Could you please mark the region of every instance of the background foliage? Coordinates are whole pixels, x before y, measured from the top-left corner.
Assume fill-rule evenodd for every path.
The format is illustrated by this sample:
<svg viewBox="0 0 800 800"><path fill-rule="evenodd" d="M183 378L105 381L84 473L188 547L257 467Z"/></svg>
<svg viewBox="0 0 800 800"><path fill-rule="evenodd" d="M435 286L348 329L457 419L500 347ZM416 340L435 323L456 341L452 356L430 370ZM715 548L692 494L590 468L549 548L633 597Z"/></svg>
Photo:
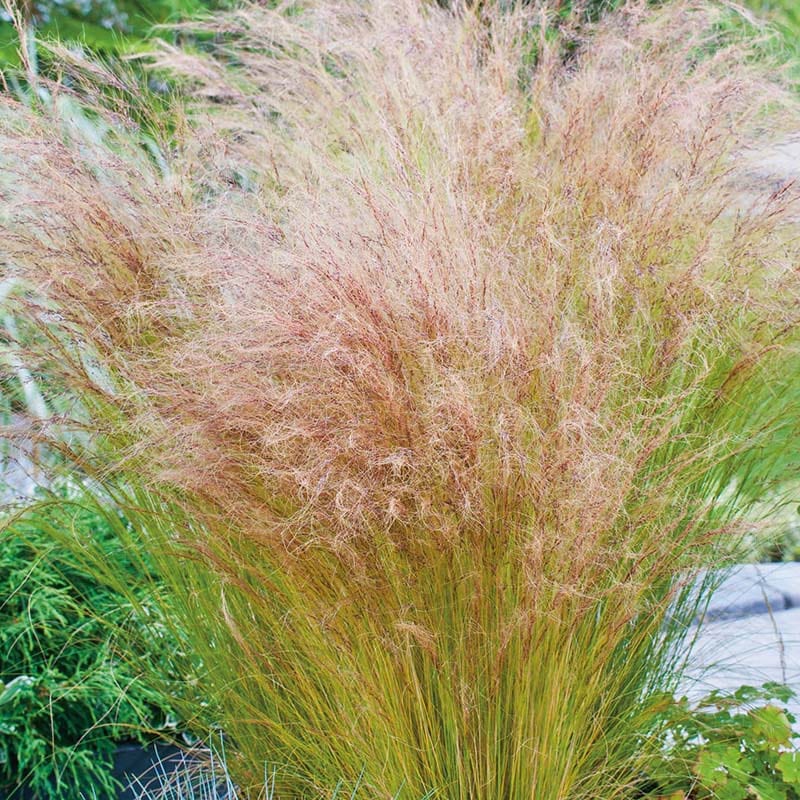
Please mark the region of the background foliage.
<svg viewBox="0 0 800 800"><path fill-rule="evenodd" d="M666 706L662 717L664 725L659 734L664 758L650 776L656 788L648 787L647 796L671 800L796 800L800 797L800 754L797 749L798 734L792 729L797 719L782 707L795 695L787 686L768 682L761 687L743 686L731 694L714 691L691 706L685 697L678 700L665 698Z"/></svg>
<svg viewBox="0 0 800 800"><path fill-rule="evenodd" d="M156 25L173 22L203 13L226 4L225 0L30 0L26 9L40 36L84 43L90 49L106 57L135 52L143 47ZM17 40L7 12L0 11L0 63L17 64ZM15 0L23 4L27 0Z"/></svg>
<svg viewBox="0 0 800 800"><path fill-rule="evenodd" d="M108 633L112 626L119 630L134 627L132 603L88 574L76 551L65 546L64 536L102 548L106 560L121 575L128 575L131 595L147 603L139 566L134 566L122 548L108 517L94 509L71 504L62 500L38 506L36 513L17 520L0 533L0 788L13 797L13 790L25 783L41 800L75 797L92 787L99 798L114 788L111 772L115 743L121 740L147 741L149 732L166 732L172 725L169 700L155 686L164 649L172 649L173 642L154 638L152 624L148 634L149 670L130 665Z"/></svg>

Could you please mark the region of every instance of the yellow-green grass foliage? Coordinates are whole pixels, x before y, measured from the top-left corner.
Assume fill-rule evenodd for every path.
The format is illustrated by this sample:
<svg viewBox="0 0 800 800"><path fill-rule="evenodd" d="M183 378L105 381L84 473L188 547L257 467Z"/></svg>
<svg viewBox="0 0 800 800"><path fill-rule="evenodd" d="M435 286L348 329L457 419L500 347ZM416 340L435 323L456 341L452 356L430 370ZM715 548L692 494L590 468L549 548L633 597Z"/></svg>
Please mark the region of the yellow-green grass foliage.
<svg viewBox="0 0 800 800"><path fill-rule="evenodd" d="M85 64L70 64L89 99L97 79L117 88L115 108L90 112L108 128L100 142L56 113L2 101L2 262L30 288L16 298L33 368L74 401L74 411L37 428L120 501L170 589L170 609L201 666L200 688L226 734L231 773L245 790L274 768L277 798L319 797L341 781L365 797L461 800L609 800L631 796L647 773L654 712L680 670L680 647L693 601L682 588L693 572L727 550L748 522L751 503L789 477L795 465L798 392L798 242L792 186L752 184L753 153L799 121L793 99L706 3L681 2L651 11L635 3L565 45L538 8L447 10L407 0L310 0L272 10L252 4L206 23L216 47L205 55L164 46L151 66L179 75L186 92L183 121L153 160L126 116L114 76Z"/></svg>

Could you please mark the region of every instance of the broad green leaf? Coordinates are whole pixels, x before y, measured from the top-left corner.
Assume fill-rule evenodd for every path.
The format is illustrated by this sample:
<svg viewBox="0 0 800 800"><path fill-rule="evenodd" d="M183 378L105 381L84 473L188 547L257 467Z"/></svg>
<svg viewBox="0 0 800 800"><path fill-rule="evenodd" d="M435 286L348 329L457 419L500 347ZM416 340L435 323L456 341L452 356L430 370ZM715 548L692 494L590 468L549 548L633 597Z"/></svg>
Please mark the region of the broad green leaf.
<svg viewBox="0 0 800 800"><path fill-rule="evenodd" d="M753 779L749 789L751 794L758 800L787 800L787 787L785 785L780 785L771 778Z"/></svg>
<svg viewBox="0 0 800 800"><path fill-rule="evenodd" d="M792 752L784 752L780 754L776 765L782 776L784 781L791 785L800 787L800 753L794 751Z"/></svg>
<svg viewBox="0 0 800 800"><path fill-rule="evenodd" d="M753 701L764 697L764 692L760 689L756 687L748 685L743 685L734 692L733 697L737 700L743 703L753 702Z"/></svg>
<svg viewBox="0 0 800 800"><path fill-rule="evenodd" d="M713 797L717 800L746 800L748 796L748 790L747 786L736 781L730 781L714 789Z"/></svg>
<svg viewBox="0 0 800 800"><path fill-rule="evenodd" d="M781 701L782 703L786 703L794 697L796 696L796 692L791 688L785 684L774 682L768 682L763 684L763 688L764 694Z"/></svg>
<svg viewBox="0 0 800 800"><path fill-rule="evenodd" d="M700 780L704 787L711 788L725 784L728 779L728 774L724 764L719 750L711 749L707 749L700 752L699 756L694 768L694 772Z"/></svg>
<svg viewBox="0 0 800 800"><path fill-rule="evenodd" d="M770 744L778 746L788 744L792 736L792 727L783 709L773 705L768 705L750 711L748 715L752 721L752 730L755 735L761 737Z"/></svg>

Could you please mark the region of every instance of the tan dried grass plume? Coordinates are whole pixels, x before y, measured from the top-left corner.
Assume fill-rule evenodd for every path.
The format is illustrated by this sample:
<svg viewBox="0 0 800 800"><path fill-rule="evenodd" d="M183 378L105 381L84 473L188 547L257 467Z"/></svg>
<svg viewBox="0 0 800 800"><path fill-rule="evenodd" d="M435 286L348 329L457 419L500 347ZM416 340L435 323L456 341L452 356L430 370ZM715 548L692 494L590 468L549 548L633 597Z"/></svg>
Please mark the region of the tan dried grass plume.
<svg viewBox="0 0 800 800"><path fill-rule="evenodd" d="M119 132L94 145L7 100L2 110L4 260L60 308L62 359L48 366L102 414L91 423L106 436L103 465L151 492L168 491L190 520L181 539L225 585L207 591L204 623L229 643L233 660L209 679L241 755L240 776L252 778L271 754L289 766L288 792L358 773L361 759L375 796L442 788L453 799L623 797L641 768L653 680L668 658L660 638L679 576L705 562L720 538L735 531L760 482L783 479L793 454L798 280L792 186L753 202L741 189L742 154L798 120L795 104L743 42L719 32L720 9L683 1L653 12L635 2L576 41L546 35L541 9L446 11L415 2L306 2L300 10L249 5L206 23L219 45L209 56L164 47L152 66L180 76L193 99L165 177ZM204 658L221 660L195 633ZM294 633L280 620L303 613Z"/></svg>

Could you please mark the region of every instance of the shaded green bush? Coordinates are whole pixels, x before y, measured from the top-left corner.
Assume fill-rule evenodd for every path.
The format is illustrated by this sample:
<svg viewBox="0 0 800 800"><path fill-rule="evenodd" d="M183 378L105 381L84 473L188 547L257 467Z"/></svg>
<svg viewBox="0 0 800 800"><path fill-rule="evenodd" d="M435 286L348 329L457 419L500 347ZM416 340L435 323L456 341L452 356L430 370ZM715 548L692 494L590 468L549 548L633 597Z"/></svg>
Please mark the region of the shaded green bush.
<svg viewBox="0 0 800 800"><path fill-rule="evenodd" d="M40 800L86 797L113 797L115 786L111 774L113 752L119 740L149 741L158 732L174 727L172 705L157 678L161 656L173 650L176 643L153 638L152 627L145 637L151 652L148 672L142 672L142 662L134 667L109 634L111 628L132 630L133 608L124 598L92 577L66 541L101 548L103 557L120 576L127 576L129 588L145 606L148 600L138 569L125 554L107 517L94 510L56 499L5 527L0 535L0 790L13 798L14 790L26 784Z"/></svg>
<svg viewBox="0 0 800 800"><path fill-rule="evenodd" d="M67 43L79 43L92 51L108 58L135 52L145 46L156 25L177 22L225 5L227 0L61 0L33 0L29 3L11 0L21 8L39 35L49 39L54 38ZM4 12L0 3L0 69L20 64L17 55L18 41L8 12Z"/></svg>

